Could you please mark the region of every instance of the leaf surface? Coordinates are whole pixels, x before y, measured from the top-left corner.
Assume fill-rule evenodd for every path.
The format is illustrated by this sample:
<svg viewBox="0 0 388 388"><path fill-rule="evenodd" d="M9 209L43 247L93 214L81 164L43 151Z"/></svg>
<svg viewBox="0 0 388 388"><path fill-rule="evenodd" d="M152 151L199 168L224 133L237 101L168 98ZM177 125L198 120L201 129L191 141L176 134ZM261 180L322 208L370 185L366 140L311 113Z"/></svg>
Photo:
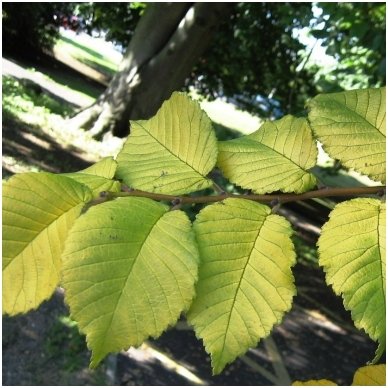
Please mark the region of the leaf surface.
<svg viewBox="0 0 388 388"><path fill-rule="evenodd" d="M296 292L291 267L295 262L295 255L290 237L291 233L290 224L282 217L272 214L269 207L248 200L236 199L228 199L222 202L208 206L202 210L194 224L195 231L200 253L201 263L195 298L188 314L189 321L194 327L197 336L203 339L206 351L211 354L214 375L220 373L225 366L257 344L260 339L268 336L274 325L280 322L285 312L291 308L292 299Z"/></svg>
<svg viewBox="0 0 388 388"><path fill-rule="evenodd" d="M183 93L173 93L170 99L165 101L155 116L151 120L131 122L131 133L117 158L118 165L117 174L128 186L145 191L172 194L182 194L200 190L209 187L213 183L205 177L215 165L217 157L217 143L210 119L201 109L198 102L194 101Z"/></svg>
<svg viewBox="0 0 388 388"><path fill-rule="evenodd" d="M69 305L72 316L79 324L80 329L86 334L88 345L92 351L91 366L96 367L107 353L139 345L149 337L157 337L170 325L174 324L182 312L188 308L194 295L194 283L197 278L198 254L190 221L182 211L167 211L169 207L145 198L130 197L117 199L91 208L77 220L68 237L64 257L63 282L66 292L66 301Z"/></svg>
<svg viewBox="0 0 388 388"><path fill-rule="evenodd" d="M121 188L120 182L113 180L114 175L116 171L117 166L117 162L111 157L106 157L101 160L93 165L85 169L78 172L61 174L75 180L80 183L84 184L92 190L94 196L98 195L100 192L105 191L118 192Z"/></svg>
<svg viewBox="0 0 388 388"><path fill-rule="evenodd" d="M84 204L92 198L90 190L86 187L66 177L47 173L26 173L13 176L3 187L3 312L12 315L26 312L37 307L52 295L60 279L61 254L68 231L79 214Z"/></svg>
<svg viewBox="0 0 388 388"><path fill-rule="evenodd" d="M338 385L334 382L330 380L324 379L319 379L321 380L316 380L300 381L296 381L292 383L292 386L336 386Z"/></svg>
<svg viewBox="0 0 388 388"><path fill-rule="evenodd" d="M370 365L363 367L359 368L355 373L352 385L359 386L386 386L386 364L381 364L379 365Z"/></svg>
<svg viewBox="0 0 388 388"><path fill-rule="evenodd" d="M306 170L315 166L317 157L317 148L310 128L306 119L298 118L289 115L279 120L265 123L255 133L229 141L219 142L219 154L217 163L225 176L234 183L246 189L252 189L255 193L262 194L277 191L301 193L310 189L316 185L316 178Z"/></svg>
<svg viewBox="0 0 388 388"><path fill-rule="evenodd" d="M100 176L105 178L107 179L111 179L114 177L117 167L117 162L111 157L105 157L96 163L83 170L79 171L81 173Z"/></svg>
<svg viewBox="0 0 388 388"><path fill-rule="evenodd" d="M351 168L377 181L385 182L386 140L386 88L355 90L338 93L324 94L318 95L308 103L309 111L308 117L316 137L321 141L326 152L332 157L340 160L344 166Z"/></svg>
<svg viewBox="0 0 388 388"><path fill-rule="evenodd" d="M386 242L385 217L385 204L376 199L364 198L359 198L338 204L330 214L330 220L323 226L321 236L318 241L319 253L319 262L326 273L326 282L332 286L337 295L342 295L345 308L351 311L352 318L357 328L362 329L374 340L380 342L376 354L375 361L380 357L385 348L386 303L385 288Z"/></svg>

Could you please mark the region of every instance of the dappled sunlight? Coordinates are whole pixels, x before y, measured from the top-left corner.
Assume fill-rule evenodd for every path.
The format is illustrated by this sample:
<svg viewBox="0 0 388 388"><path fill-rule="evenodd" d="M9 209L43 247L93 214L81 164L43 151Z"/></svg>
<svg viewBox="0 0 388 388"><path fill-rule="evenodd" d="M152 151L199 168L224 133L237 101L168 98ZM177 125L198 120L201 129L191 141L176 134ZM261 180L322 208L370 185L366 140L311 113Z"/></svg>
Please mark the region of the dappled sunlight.
<svg viewBox="0 0 388 388"><path fill-rule="evenodd" d="M83 93L78 92L75 90L71 89L64 85L56 82L45 74L34 69L29 70L18 64L12 60L6 58L2 58L3 76L10 76L20 80L28 80L31 88L34 84L39 86L40 92L44 92L63 103L77 108L89 105L95 100ZM23 103L22 99L19 100Z"/></svg>
<svg viewBox="0 0 388 388"><path fill-rule="evenodd" d="M3 87L4 97L2 102L3 112L3 174L7 176L14 173L32 171L64 172L75 171L84 168L105 156L116 155L121 148L124 140L107 135L103 142L94 140L89 133L82 130L69 128L66 119L59 113L66 112L68 106L51 94L47 94L41 85L27 78L27 85L21 80L8 76L3 78Z"/></svg>
<svg viewBox="0 0 388 388"><path fill-rule="evenodd" d="M185 42L191 27L200 28L212 11L199 3L181 3L176 22L168 35L161 34L162 18L159 10L143 35L135 31L134 67L114 49L83 33L62 30L52 53L42 52L34 58L3 59L3 154L4 270L5 286L3 328L3 365L7 385L143 385L290 386L292 381L327 378L341 385L350 385L355 370L371 361L378 345L370 338L378 338L380 351L385 340L384 316L379 315L385 295L381 285L381 260L385 247L381 202L385 189L381 184L352 171L352 167L384 180L385 91L359 91L340 93L341 108L331 108L331 96L325 93L306 101L320 88L310 87L308 56L298 71L300 44L285 41L275 51L270 27L278 10L287 9L286 26L310 10L263 5L262 18L255 20L255 6L248 3L245 14L251 30L256 22L268 27L244 38L243 26L233 25L243 14L245 3L236 3L228 27L234 27L212 48L219 52L213 59L203 50L184 87L175 84L188 51L195 45ZM369 275L369 264L377 264L378 304L363 291ZM363 267L346 265L360 259L356 229L369 255L369 240L373 241L373 256ZM174 93L152 119L144 120L170 89L168 84L191 93ZM359 271L362 282L355 281L352 291L361 295L359 302L342 286ZM225 55L229 45L238 41L249 55ZM331 146L337 151L337 137L344 140L337 154L326 147L325 131L330 129ZM378 141L366 144L370 135L361 135L370 127L379 130ZM367 203L374 212L361 217L356 201ZM216 29L212 27L194 41L200 47ZM381 150L377 172L373 172L374 145ZM77 14L82 4L73 17L91 34L87 20ZM147 54L153 33L160 47ZM345 201L359 194L373 194L376 198ZM363 164L351 164L370 145ZM282 48L295 54L290 62L281 55ZM348 298L361 306L348 312ZM337 131L331 121L344 124L344 132ZM264 119L266 113L272 118L286 115L273 123ZM366 116L359 98L365 92ZM246 72L243 65L250 63L253 72ZM47 174L14 174L26 172L51 172ZM243 106L261 117L238 109ZM342 160L343 153L349 156L349 165ZM220 78L212 83L212 70ZM215 14L215 26L223 19ZM84 3L88 9L98 3ZM289 36L291 29L278 36ZM141 3L125 3L131 7Z"/></svg>
<svg viewBox="0 0 388 388"><path fill-rule="evenodd" d="M144 343L138 348L131 348L125 352L127 356L140 363L145 363L151 365L156 363L160 363L162 367L169 371L178 375L186 380L191 385L208 385L208 383L189 370L188 368L175 360L173 358L151 346L150 344Z"/></svg>
<svg viewBox="0 0 388 388"><path fill-rule="evenodd" d="M246 135L258 130L263 121L259 118L250 114L248 112L237 109L233 104L225 102L221 100L216 100L214 101L202 101L201 106L206 112L209 115L210 119L216 123L237 131L242 134Z"/></svg>

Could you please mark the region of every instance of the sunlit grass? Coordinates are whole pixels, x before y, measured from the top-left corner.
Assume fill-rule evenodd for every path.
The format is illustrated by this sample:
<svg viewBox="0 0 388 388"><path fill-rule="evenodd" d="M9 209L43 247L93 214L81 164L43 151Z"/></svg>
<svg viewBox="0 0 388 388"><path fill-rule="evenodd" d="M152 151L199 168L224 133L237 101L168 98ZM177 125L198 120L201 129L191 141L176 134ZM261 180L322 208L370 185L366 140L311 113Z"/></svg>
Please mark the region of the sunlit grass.
<svg viewBox="0 0 388 388"><path fill-rule="evenodd" d="M65 72L60 72L53 70L45 69L45 73L40 72L34 68L27 69L40 77L44 80L52 84L52 86L56 88L72 95L74 100L75 101L79 101L83 106L87 106L93 103L100 94L100 90L86 82L80 82L80 80L71 75L70 75Z"/></svg>
<svg viewBox="0 0 388 388"><path fill-rule="evenodd" d="M121 148L124 140L112 137L107 139L103 142L95 140L86 132L80 129L69 128L66 121L67 115L73 111L72 105L60 102L44 93L37 84L21 81L9 76L3 76L2 82L3 94L2 104L3 122L3 130L8 126L12 127L12 131L18 131L18 126L25 126L30 127L32 132L45 136L53 140L64 149L72 150L77 149L77 153L82 154L83 159L88 160L92 163L106 156L116 155ZM12 156L3 155L3 163L8 169L14 173L18 172L37 171L36 166L30 166L23 162Z"/></svg>
<svg viewBox="0 0 388 388"><path fill-rule="evenodd" d="M106 75L113 76L117 70L121 57L119 54L114 56L110 55L104 55L100 47L95 47L91 48L89 42L86 46L86 43L76 36L74 38L62 35L61 35L56 44L56 48L65 51L74 58L83 63ZM88 41L93 42L92 37Z"/></svg>
<svg viewBox="0 0 388 388"><path fill-rule="evenodd" d="M213 122L223 125L223 126L239 132L242 134L249 134L257 130L260 126L263 121L259 117L251 115L251 114L245 111L238 110L233 104L228 103L221 100L217 100L213 101L203 101L200 106L205 110Z"/></svg>
<svg viewBox="0 0 388 388"><path fill-rule="evenodd" d="M50 115L56 115L65 116L72 113L71 106L57 101L46 94L42 92L41 88L36 84L27 80L19 80L12 77L3 76L2 83L2 88L3 96L2 103L3 113L6 117L12 115L16 117L20 120L28 124L42 126L47 125Z"/></svg>

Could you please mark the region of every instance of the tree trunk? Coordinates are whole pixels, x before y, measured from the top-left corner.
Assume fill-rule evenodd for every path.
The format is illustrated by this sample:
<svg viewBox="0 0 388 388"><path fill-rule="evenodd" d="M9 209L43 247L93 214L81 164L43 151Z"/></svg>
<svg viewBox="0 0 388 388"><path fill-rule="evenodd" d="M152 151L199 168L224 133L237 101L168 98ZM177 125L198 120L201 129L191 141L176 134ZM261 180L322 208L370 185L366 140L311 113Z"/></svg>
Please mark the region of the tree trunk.
<svg viewBox="0 0 388 388"><path fill-rule="evenodd" d="M141 18L118 71L105 91L92 106L82 111L70 120L69 124L78 127L84 127L92 123L90 132L94 137L110 130L116 136L125 137L129 132L129 120L146 119L154 115L164 100L168 98L174 90L178 90L183 86L185 81L196 61L209 45L218 25L228 14L231 10L231 5L227 3L153 3L148 5L146 12Z"/></svg>

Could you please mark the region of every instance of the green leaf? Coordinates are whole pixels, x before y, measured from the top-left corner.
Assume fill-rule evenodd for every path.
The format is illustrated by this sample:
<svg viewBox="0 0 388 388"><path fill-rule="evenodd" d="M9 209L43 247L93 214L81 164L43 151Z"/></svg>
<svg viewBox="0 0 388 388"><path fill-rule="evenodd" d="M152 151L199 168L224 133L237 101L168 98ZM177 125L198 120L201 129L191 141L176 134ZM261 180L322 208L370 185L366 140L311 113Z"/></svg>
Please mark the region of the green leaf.
<svg viewBox="0 0 388 388"><path fill-rule="evenodd" d="M179 210L168 212L168 207L146 198L131 197L118 199L91 208L77 220L68 237L64 257L63 284L66 291L66 301L69 305L72 317L79 323L80 329L86 334L88 345L92 351L92 359L91 366L96 367L107 353L139 345L149 337L157 337L170 325L174 324L182 312L188 308L194 295L194 284L197 278L198 254L190 222L185 214Z"/></svg>
<svg viewBox="0 0 388 388"><path fill-rule="evenodd" d="M370 365L363 367L359 368L355 373L352 385L355 386L386 386L386 364L381 364L379 365Z"/></svg>
<svg viewBox="0 0 388 388"><path fill-rule="evenodd" d="M275 324L280 322L285 312L291 308L292 298L296 293L291 267L295 262L295 254L290 237L292 231L289 223L282 217L272 214L269 207L251 201L239 199L228 199L223 202L208 206L201 211L194 224L195 231L200 253L201 261L195 299L188 314L189 321L194 327L197 336L203 339L206 351L211 354L214 375L220 373L225 366L250 348L255 346L260 339L267 337Z"/></svg>
<svg viewBox="0 0 388 388"><path fill-rule="evenodd" d="M309 111L309 120L316 136L327 153L332 157L340 160L343 165L364 174L377 181L385 182L386 138L386 113L385 88L373 89L355 90L338 93L322 94L314 98L308 103Z"/></svg>
<svg viewBox="0 0 388 388"><path fill-rule="evenodd" d="M330 380L324 379L319 379L321 380L316 380L300 381L296 381L292 383L292 386L336 386L338 385L334 382Z"/></svg>
<svg viewBox="0 0 388 388"><path fill-rule="evenodd" d="M117 162L111 157L105 157L98 162L83 170L79 171L79 173L81 173L100 176L105 178L107 179L111 179L114 177L117 167Z"/></svg>
<svg viewBox="0 0 388 388"><path fill-rule="evenodd" d="M122 179L128 186L145 191L172 194L182 194L200 190L211 186L212 182L205 177L214 167L217 157L217 143L210 119L201 109L198 102L194 101L182 93L173 93L170 99L164 102L162 106L154 117L146 121L131 122L131 133L117 158L118 165L117 176Z"/></svg>
<svg viewBox="0 0 388 388"><path fill-rule="evenodd" d="M319 251L319 263L325 270L327 283L333 286L334 291L338 295L342 294L345 308L351 311L352 318L357 328L362 329L374 340L380 342L376 353L375 362L385 349L386 300L385 293L385 204L376 199L360 198L338 204L330 214L330 220L323 226L321 236L318 241Z"/></svg>
<svg viewBox="0 0 388 388"><path fill-rule="evenodd" d="M255 193L262 194L277 191L301 193L310 189L316 185L316 178L306 170L315 166L317 157L317 148L310 129L306 119L298 118L289 115L277 121L264 123L259 130L249 135L232 140L219 143L219 154L217 163L225 176L234 183L246 189L252 189Z"/></svg>
<svg viewBox="0 0 388 388"><path fill-rule="evenodd" d="M3 187L3 312L12 315L26 312L37 307L45 300L51 296L59 282L60 276L61 256L65 239L69 230L85 203L92 198L90 190L86 187L66 177L47 173L26 173L13 176Z"/></svg>
<svg viewBox="0 0 388 388"><path fill-rule="evenodd" d="M94 196L98 195L100 192L104 191L119 192L121 189L121 185L119 181L112 180L116 171L117 166L117 162L111 157L106 157L101 160L93 165L85 169L78 172L61 174L70 178L89 187L92 191Z"/></svg>

